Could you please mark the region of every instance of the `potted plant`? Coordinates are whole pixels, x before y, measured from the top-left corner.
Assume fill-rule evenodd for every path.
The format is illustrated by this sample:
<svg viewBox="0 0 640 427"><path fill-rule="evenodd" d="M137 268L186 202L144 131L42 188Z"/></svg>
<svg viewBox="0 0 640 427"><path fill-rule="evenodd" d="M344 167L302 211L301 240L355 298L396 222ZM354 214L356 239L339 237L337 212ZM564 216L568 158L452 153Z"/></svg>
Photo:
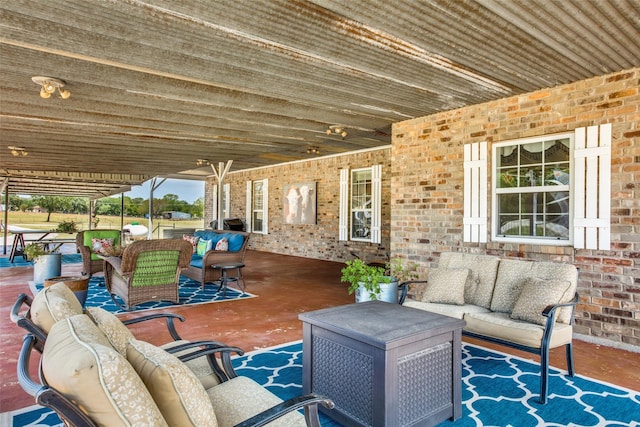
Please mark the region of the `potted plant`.
<svg viewBox="0 0 640 427"><path fill-rule="evenodd" d="M45 280L51 277L60 276L61 272L61 268L62 254L56 251L49 251L44 244L38 243L29 243L24 249L24 253L28 260L33 260L34 264L34 284L43 285Z"/></svg>
<svg viewBox="0 0 640 427"><path fill-rule="evenodd" d="M362 302L372 300L381 300L394 303L397 302L397 281L387 273L386 267L368 265L360 259L354 259L345 263L345 267L341 270L342 274L341 281L349 283L349 294L356 293L356 302Z"/></svg>
<svg viewBox="0 0 640 427"><path fill-rule="evenodd" d="M401 283L409 281L417 280L419 276L417 270L418 264L414 262L406 262L400 258L395 258L387 263L387 270L389 275L395 278L397 282Z"/></svg>

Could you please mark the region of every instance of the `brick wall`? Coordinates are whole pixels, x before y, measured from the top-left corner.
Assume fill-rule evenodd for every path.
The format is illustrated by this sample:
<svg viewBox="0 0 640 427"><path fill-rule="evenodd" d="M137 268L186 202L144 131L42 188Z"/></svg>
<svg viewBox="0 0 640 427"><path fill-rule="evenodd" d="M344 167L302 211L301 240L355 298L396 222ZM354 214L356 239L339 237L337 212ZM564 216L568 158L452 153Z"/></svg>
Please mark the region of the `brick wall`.
<svg viewBox="0 0 640 427"><path fill-rule="evenodd" d="M260 168L229 173L225 181L231 185L231 197L230 216L246 219L246 181L268 179L268 235L252 233L249 248L258 250L325 260L344 261L353 258L351 251L366 259L382 259L389 251L390 207L390 148L367 150L341 155L313 158L308 161L287 163L266 168ZM354 169L372 166L382 163L382 241L381 245L358 242L338 241L339 195L340 168ZM316 181L317 191L317 225L294 225L285 223L283 213L283 194L285 185ZM212 216L212 180L206 183L205 195L205 224L210 223Z"/></svg>
<svg viewBox="0 0 640 427"><path fill-rule="evenodd" d="M574 263L581 269L579 288L581 302L577 309L575 331L585 339L624 346L640 346L640 96L639 92L640 68L625 71L496 101L397 123L393 127L392 147L391 212L391 248L393 256L403 256L417 261L423 270L436 263L439 253L445 251L464 251L541 260L550 260ZM490 144L501 141L572 131L576 128L597 125L612 122L613 132L611 177L611 251L577 250L567 247L502 243L471 244L462 242L463 200L463 144L486 141Z"/></svg>

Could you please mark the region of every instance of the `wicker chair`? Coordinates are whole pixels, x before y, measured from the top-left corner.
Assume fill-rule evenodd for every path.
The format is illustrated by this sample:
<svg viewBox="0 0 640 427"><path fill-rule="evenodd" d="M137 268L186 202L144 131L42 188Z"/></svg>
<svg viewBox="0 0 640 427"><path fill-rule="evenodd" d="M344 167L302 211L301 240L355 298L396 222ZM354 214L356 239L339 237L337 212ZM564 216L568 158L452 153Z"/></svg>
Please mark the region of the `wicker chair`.
<svg viewBox="0 0 640 427"><path fill-rule="evenodd" d="M94 273L103 271L104 261L95 254L92 250L92 238L110 238L114 239L114 245L120 245L121 231L112 229L93 229L78 232L76 236L76 241L77 251L81 254L83 265L82 274L90 276Z"/></svg>
<svg viewBox="0 0 640 427"><path fill-rule="evenodd" d="M109 257L105 259L105 285L115 303L123 309L130 310L135 306L144 302L166 300L179 303L178 287L181 271L189 266L192 253L192 247L190 243L181 239L161 239L134 242L125 249L121 257Z"/></svg>

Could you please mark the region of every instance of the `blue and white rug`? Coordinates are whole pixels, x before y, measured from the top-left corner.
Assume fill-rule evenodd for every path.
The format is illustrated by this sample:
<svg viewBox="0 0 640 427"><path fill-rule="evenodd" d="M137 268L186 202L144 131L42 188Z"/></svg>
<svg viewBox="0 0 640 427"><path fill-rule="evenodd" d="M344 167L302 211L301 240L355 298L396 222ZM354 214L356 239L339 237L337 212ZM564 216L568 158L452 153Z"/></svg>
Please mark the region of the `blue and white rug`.
<svg viewBox="0 0 640 427"><path fill-rule="evenodd" d="M514 426L518 427L537 426L640 426L640 393L581 376L567 377L555 369L551 371L548 403L544 405L537 404L537 393L539 385L538 365L530 361L469 344L463 344L463 416L455 422L447 421L441 423L439 427L480 426ZM283 399L301 395L302 365L302 344L297 342L264 350L260 350L235 359L234 365L238 373L252 378ZM34 406L0 415L0 425L10 427L62 426L58 418L48 409ZM323 427L340 426L321 414Z"/></svg>
<svg viewBox="0 0 640 427"><path fill-rule="evenodd" d="M218 292L218 284L214 283L206 283L203 291L201 284L194 280L181 276L179 287L179 305L196 304L215 302L236 300L238 299L256 297L256 295L241 291L228 287L226 293ZM115 314L127 312L116 305L109 295L104 284L104 276L92 276L89 283L89 288L85 306L100 307ZM136 312L146 310L176 306L177 304L167 301L155 301L141 304L136 306L131 312ZM42 289L43 285L36 285L36 292Z"/></svg>
<svg viewBox="0 0 640 427"><path fill-rule="evenodd" d="M33 261L27 261L21 256L16 256L14 259L14 263L10 262L8 255L7 257L0 257L0 268L24 267L33 266ZM81 263L82 259L80 254L75 253L73 254L62 254L62 264L68 264Z"/></svg>

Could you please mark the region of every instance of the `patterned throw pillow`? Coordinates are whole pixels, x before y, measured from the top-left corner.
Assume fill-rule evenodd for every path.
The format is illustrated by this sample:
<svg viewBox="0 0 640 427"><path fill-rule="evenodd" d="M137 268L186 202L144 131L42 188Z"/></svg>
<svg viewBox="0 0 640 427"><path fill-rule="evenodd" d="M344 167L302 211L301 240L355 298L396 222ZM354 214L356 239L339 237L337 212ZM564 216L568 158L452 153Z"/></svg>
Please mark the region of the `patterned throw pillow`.
<svg viewBox="0 0 640 427"><path fill-rule="evenodd" d="M199 241L199 237L194 236L190 235L184 235L182 236L183 240L187 241L192 244L193 249L192 253L196 253L198 241Z"/></svg>
<svg viewBox="0 0 640 427"><path fill-rule="evenodd" d="M201 239L197 242L196 253L196 254L200 256L204 256L207 251L211 250L212 246L212 241L210 240Z"/></svg>
<svg viewBox="0 0 640 427"><path fill-rule="evenodd" d="M109 249L113 247L114 243L114 238L92 238L92 252L108 256Z"/></svg>
<svg viewBox="0 0 640 427"><path fill-rule="evenodd" d="M546 280L535 278L528 278L523 288L510 316L511 318L537 324L544 326L547 318L541 315L546 306L569 301L572 296L572 287L571 282L564 280Z"/></svg>
<svg viewBox="0 0 640 427"><path fill-rule="evenodd" d="M464 305L464 296L466 280L469 273L469 269L463 268L433 268L429 270L427 280L428 282L422 300L425 302Z"/></svg>
<svg viewBox="0 0 640 427"><path fill-rule="evenodd" d="M217 242L215 249L217 251L228 251L229 249L229 244L227 239L225 238L223 238Z"/></svg>
<svg viewBox="0 0 640 427"><path fill-rule="evenodd" d="M174 356L159 348L145 342L131 339L127 348L127 358L146 386L170 426L195 426L202 427L209 426L214 427L218 425L212 405L203 386L192 372L179 360Z"/></svg>

